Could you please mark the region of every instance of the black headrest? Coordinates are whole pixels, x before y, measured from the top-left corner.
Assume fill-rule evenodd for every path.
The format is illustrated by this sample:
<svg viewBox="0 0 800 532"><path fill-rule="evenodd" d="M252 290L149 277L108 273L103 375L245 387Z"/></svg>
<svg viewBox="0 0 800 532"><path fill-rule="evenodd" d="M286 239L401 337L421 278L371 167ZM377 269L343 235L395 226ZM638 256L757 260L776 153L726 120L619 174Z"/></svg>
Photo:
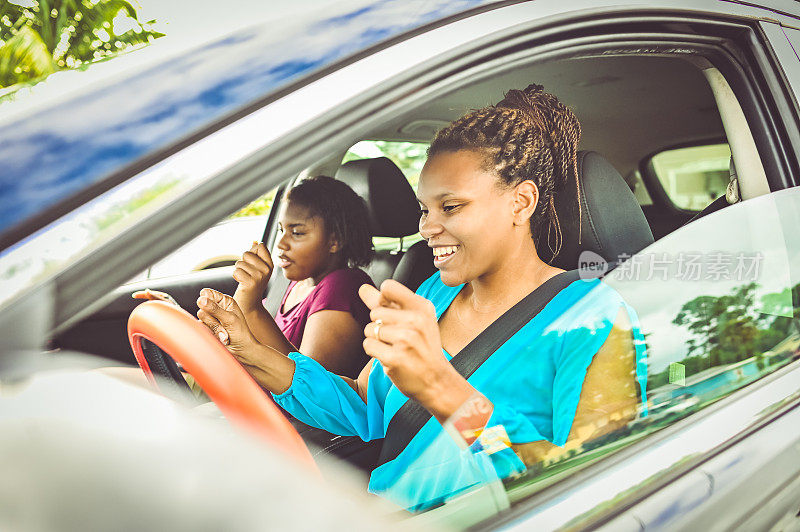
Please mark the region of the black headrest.
<svg viewBox="0 0 800 532"><path fill-rule="evenodd" d="M563 237L561 251L550 264L568 270L578 269L579 254L587 250L598 254L608 262L617 262L622 258L633 255L655 241L639 204L630 188L615 168L598 153L590 151L581 151L577 153L580 188L580 198L582 209L580 225L577 208L575 184L571 179L563 190L558 191L555 196L555 205ZM546 259L547 249L539 251Z"/></svg>
<svg viewBox="0 0 800 532"><path fill-rule="evenodd" d="M342 165L334 176L349 185L366 202L370 218L373 235L384 237L404 237L414 234L418 231L419 217L419 205L413 190L402 172L392 161L385 157L371 159L353 160Z"/></svg>

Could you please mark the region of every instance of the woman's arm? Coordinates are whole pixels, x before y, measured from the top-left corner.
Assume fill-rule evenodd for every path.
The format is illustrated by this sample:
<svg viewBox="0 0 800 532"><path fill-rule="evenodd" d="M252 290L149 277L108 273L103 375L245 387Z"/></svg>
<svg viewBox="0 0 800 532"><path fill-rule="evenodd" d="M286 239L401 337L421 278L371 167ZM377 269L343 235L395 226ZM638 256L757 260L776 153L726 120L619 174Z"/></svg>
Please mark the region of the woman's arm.
<svg viewBox="0 0 800 532"><path fill-rule="evenodd" d="M352 379L348 377L341 377L362 399L366 404L367 400L367 392L369 376L373 365L374 360L370 359L361 371L356 379Z"/></svg>
<svg viewBox="0 0 800 532"><path fill-rule="evenodd" d="M210 289L203 289L198 300L198 316L223 342L261 386L272 393L277 403L303 422L340 435L357 435L366 441L383 437L382 411L383 403L380 397L368 402L366 398L366 381L369 377L369 364L357 381L342 378L328 371L314 360L299 353L291 353L287 356L257 342L248 329L240 309L231 297ZM385 387L378 386L378 392L386 391Z"/></svg>
<svg viewBox="0 0 800 532"><path fill-rule="evenodd" d="M368 355L380 361L386 374L403 394L416 400L441 422L452 416L461 405L476 393L475 388L460 375L442 353L442 344L434 307L428 299L416 294L395 280L390 279L383 282L379 290L370 285L361 285L359 295L370 310L370 317L373 321L365 327L364 349Z"/></svg>
<svg viewBox="0 0 800 532"><path fill-rule="evenodd" d="M621 428L635 418L638 405L635 375L635 355L631 325L626 312L622 309L607 339L594 356L587 370L581 391L580 398L567 442L562 448L544 440L517 445L511 447L527 466L537 463L545 459L551 459L576 447L585 442Z"/></svg>
<svg viewBox="0 0 800 532"><path fill-rule="evenodd" d="M236 302L231 297L211 289L203 289L197 302L199 307L198 318L215 333L231 352L244 366L262 387L275 394L285 393L292 384L295 368L295 362L286 356L293 349L282 352L259 343L249 329L243 315ZM367 385L372 365L371 359L355 380L345 377L336 377L341 379L355 391L365 404L367 399ZM327 321L322 319L311 325L316 328L325 326ZM327 338L333 341L339 336L335 333ZM321 338L329 333L321 334L313 335ZM357 332L360 337L360 326L356 324ZM322 314L330 311L322 311L314 314ZM315 347L312 341L309 348Z"/></svg>
<svg viewBox="0 0 800 532"><path fill-rule="evenodd" d="M197 315L201 322L211 329L220 340L262 387L273 393L283 393L292 385L295 363L286 356L290 350L283 352L259 343L250 330L241 310L233 298L212 289L204 288L201 292L197 302L199 309Z"/></svg>

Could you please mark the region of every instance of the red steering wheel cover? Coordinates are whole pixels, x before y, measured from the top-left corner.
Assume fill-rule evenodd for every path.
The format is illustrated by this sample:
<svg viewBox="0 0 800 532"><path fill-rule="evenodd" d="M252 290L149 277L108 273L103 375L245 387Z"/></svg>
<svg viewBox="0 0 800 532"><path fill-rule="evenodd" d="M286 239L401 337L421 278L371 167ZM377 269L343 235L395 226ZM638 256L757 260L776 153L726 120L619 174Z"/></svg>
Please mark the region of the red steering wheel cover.
<svg viewBox="0 0 800 532"><path fill-rule="evenodd" d="M150 381L156 383L142 352L141 339L144 338L156 344L182 366L220 409L230 422L281 448L309 467L318 470L308 449L300 436L274 403L206 326L183 309L162 301L146 301L137 306L130 315L128 322L128 336L136 358Z"/></svg>

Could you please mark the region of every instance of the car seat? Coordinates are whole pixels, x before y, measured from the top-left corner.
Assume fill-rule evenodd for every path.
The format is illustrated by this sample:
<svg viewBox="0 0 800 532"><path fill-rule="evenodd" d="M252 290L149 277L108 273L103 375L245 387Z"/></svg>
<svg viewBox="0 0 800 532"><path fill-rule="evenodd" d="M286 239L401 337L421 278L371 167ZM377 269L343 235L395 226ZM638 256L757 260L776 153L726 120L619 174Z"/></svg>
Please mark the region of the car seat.
<svg viewBox="0 0 800 532"><path fill-rule="evenodd" d="M361 197L365 200L370 219L373 236L399 238L411 236L418 232L420 210L414 191L400 169L389 159L384 157L370 159L354 160L342 165L335 175L336 178L346 183ZM404 254L400 247L390 251L382 250L376 251L373 259L367 270L377 286L385 279L393 278L413 290L434 272L432 250L422 241L414 244Z"/></svg>
<svg viewBox="0 0 800 532"><path fill-rule="evenodd" d="M570 178L564 188L556 192L554 200L562 235L562 246L557 256L553 258L546 244L540 245L539 254L543 260L549 260L552 265L568 270L578 269L580 256L583 251L593 251L612 266L637 253L654 241L651 230L639 204L630 188L620 174L602 155L592 151L579 151L577 156L581 211L578 216L576 196L576 183Z"/></svg>

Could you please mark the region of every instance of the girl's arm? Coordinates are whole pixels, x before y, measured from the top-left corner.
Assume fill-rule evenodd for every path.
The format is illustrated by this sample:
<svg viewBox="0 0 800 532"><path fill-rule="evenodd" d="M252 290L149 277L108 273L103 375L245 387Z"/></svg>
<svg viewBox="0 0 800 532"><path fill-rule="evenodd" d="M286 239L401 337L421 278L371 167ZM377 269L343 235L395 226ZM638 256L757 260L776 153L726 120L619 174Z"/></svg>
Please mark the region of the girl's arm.
<svg viewBox="0 0 800 532"><path fill-rule="evenodd" d="M311 314L308 318L304 329L302 342L299 348L299 352L314 359L331 372L340 375L354 375L361 369L365 357L362 349L363 333L362 328L350 312L338 310L322 310Z"/></svg>
<svg viewBox="0 0 800 532"><path fill-rule="evenodd" d="M260 343L272 347L279 352L285 355L293 351L298 351L298 348L291 343L284 335L272 317L260 303L258 307L251 307L246 311L242 309L243 315L248 327L256 339Z"/></svg>

